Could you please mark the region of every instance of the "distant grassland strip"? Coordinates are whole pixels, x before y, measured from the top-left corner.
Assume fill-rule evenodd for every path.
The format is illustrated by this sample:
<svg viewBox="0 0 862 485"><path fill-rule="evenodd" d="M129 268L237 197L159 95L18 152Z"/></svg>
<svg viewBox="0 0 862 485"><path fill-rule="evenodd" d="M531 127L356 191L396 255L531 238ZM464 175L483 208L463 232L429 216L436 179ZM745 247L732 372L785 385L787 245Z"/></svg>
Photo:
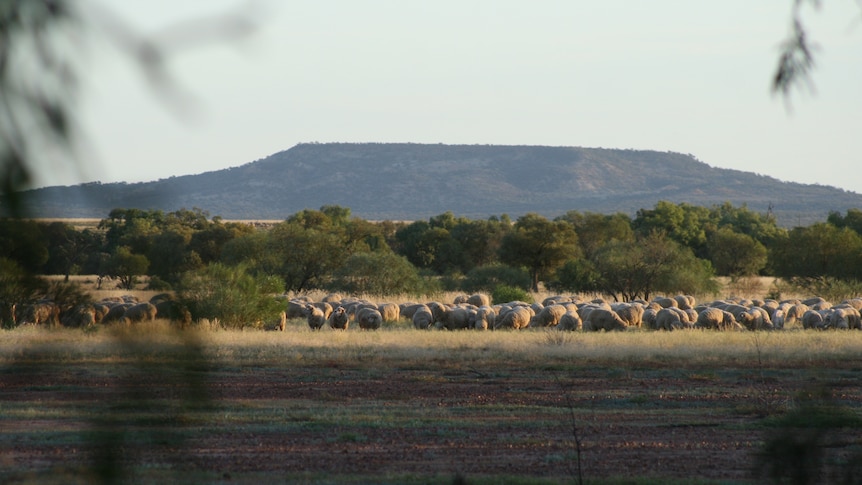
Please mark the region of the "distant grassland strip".
<svg viewBox="0 0 862 485"><path fill-rule="evenodd" d="M554 330L477 332L469 331L420 331L403 328L392 328L374 332L292 329L284 332L196 331L177 332L158 322L152 326L120 330L104 329L90 334L78 330L23 327L3 332L0 342L0 365L23 360L49 360L53 363L107 361L121 362L142 356L154 360L176 358L176 347L192 343L212 362L291 365L407 365L436 361L440 367L503 365L555 366L582 365L633 365L681 367L711 365L736 367L745 366L798 367L856 361L862 353L862 332L775 331L771 332L711 332L705 331L594 333L567 333ZM136 356L129 355L129 347L134 347Z"/></svg>

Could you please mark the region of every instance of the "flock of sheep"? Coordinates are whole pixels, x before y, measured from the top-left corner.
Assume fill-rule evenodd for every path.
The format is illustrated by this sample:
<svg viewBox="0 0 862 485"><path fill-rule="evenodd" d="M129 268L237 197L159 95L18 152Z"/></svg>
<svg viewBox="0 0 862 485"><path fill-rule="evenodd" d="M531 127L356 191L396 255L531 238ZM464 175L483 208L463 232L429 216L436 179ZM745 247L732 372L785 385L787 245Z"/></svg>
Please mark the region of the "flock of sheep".
<svg viewBox="0 0 862 485"><path fill-rule="evenodd" d="M480 294L458 296L451 304L434 301L423 303L412 302L376 304L367 300L330 295L316 302L308 298L291 298L278 327L283 330L286 318L305 318L310 329L317 330L327 325L333 329L346 330L352 320L362 329L376 330L386 321L410 320L415 328L421 330L434 328L452 330L468 329L485 330L539 328L552 328L571 331L618 331L634 328L668 331L691 328L725 330L767 330L800 327L807 329L862 329L862 298L851 299L834 305L819 297L802 300L717 300L707 303L697 304L692 296L682 295L620 303L610 303L603 300L582 301L575 297L552 296L539 303L530 304L518 301L491 305L488 295Z"/></svg>
<svg viewBox="0 0 862 485"><path fill-rule="evenodd" d="M518 301L492 305L487 294L478 294L457 296L452 303L431 302L375 303L367 300L331 294L316 302L304 296L285 301L285 310L269 328L284 330L288 319L304 318L312 331L327 327L337 330L347 330L352 322L363 330L377 330L386 322L411 322L415 329L486 330L544 328L572 331L620 331L632 328L669 331L690 328L724 330L767 330L800 327L806 329L862 329L862 298L849 299L834 305L821 298L801 300L719 300L698 304L692 296L681 295L628 302L611 303L601 300L582 301L575 297L552 296L539 303L530 304ZM130 295L105 299L93 304L82 305L63 311L49 300L12 308L13 324L44 324L78 328L98 324L119 323L132 324L161 319L169 320L183 327L192 323L192 314L168 294L159 294L144 302Z"/></svg>
<svg viewBox="0 0 862 485"><path fill-rule="evenodd" d="M61 326L74 328L84 328L98 323L105 324L115 323L126 324L133 324L162 319L166 319L184 326L190 324L192 320L190 312L169 294L163 293L152 297L149 301L141 301L133 295L124 295L120 297L109 297L95 303L78 305L68 309L62 309L53 301L43 300L27 304L12 305L11 314L13 326L29 324L53 326Z"/></svg>

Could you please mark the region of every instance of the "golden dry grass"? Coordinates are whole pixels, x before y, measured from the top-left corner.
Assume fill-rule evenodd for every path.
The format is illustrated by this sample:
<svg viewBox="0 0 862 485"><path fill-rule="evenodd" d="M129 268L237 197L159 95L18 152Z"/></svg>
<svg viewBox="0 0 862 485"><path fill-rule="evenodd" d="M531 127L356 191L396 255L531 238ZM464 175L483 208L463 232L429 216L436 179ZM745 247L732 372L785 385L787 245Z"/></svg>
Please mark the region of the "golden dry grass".
<svg viewBox="0 0 862 485"><path fill-rule="evenodd" d="M0 346L0 363L21 357L25 349L50 349L49 354L59 361L123 359L123 350L131 342L149 348L157 356L161 348L181 342L193 342L215 361L293 362L304 365L338 362L343 364L396 363L408 366L412 363L439 362L441 366L463 366L496 364L505 367L514 365L535 367L567 365L633 365L681 367L711 365L796 367L855 360L862 354L862 331L825 331L721 332L694 330L663 332L639 330L605 333L560 332L553 330L498 331L457 331L415 330L404 324L387 324L380 331L332 330L311 331L300 321L292 321L285 332L222 330L173 331L165 320L150 324L127 327L110 327L88 332L70 329L48 329L29 326L5 331Z"/></svg>

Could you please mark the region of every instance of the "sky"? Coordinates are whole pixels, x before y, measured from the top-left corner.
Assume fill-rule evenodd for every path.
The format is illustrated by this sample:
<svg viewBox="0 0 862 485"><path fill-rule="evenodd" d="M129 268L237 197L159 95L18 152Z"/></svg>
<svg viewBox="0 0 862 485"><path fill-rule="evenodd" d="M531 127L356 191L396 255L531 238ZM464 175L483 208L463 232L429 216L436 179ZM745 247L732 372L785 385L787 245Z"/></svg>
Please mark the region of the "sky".
<svg viewBox="0 0 862 485"><path fill-rule="evenodd" d="M147 83L139 68L105 34L85 42L81 92L75 108L82 135L77 154L85 163L84 173L57 168L42 171L37 185L67 185L84 182L139 182L239 166L306 142L391 142L571 146L669 151L690 154L711 166L749 171L787 181L834 186L856 192L862 191L862 170L857 169L862 147L862 5L852 0L824 0L819 10L805 5L801 16L818 51L811 89L794 90L788 100L769 91L781 44L790 31L793 0L694 2L687 0L538 0L534 1L486 0L277 0L250 2L225 0L102 0L99 4L140 36L167 42L188 33L187 26L226 12L251 12L257 27L251 35L168 49L167 69L178 96L169 96Z"/></svg>

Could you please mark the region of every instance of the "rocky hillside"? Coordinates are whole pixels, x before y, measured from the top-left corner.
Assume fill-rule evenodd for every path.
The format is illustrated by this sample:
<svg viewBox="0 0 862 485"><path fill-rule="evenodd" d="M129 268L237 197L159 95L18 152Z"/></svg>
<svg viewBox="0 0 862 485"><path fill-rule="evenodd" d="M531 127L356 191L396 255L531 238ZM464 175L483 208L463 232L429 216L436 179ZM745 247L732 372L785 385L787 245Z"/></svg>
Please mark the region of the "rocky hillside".
<svg viewBox="0 0 862 485"><path fill-rule="evenodd" d="M172 210L196 207L227 219L280 219L305 208L316 209L324 205L348 206L355 216L373 220L420 220L448 211L474 219L507 213L514 218L528 212L536 212L550 218L571 210L633 214L640 208L651 208L660 200L710 206L728 201L763 213L771 208L782 226L804 225L824 220L830 211L845 212L848 208L862 207L862 195L833 187L784 182L769 176L712 167L688 155L666 152L566 147L402 144L300 144L290 149L234 168L143 183L94 183L75 186L45 188L26 192L26 203L33 217L105 217L113 207Z"/></svg>

